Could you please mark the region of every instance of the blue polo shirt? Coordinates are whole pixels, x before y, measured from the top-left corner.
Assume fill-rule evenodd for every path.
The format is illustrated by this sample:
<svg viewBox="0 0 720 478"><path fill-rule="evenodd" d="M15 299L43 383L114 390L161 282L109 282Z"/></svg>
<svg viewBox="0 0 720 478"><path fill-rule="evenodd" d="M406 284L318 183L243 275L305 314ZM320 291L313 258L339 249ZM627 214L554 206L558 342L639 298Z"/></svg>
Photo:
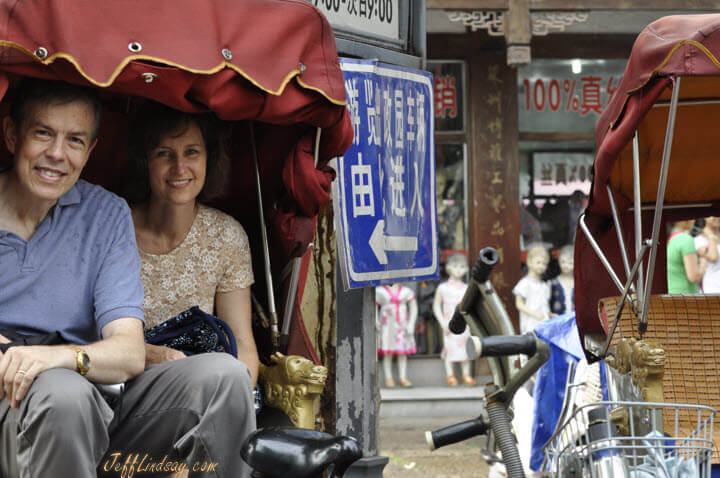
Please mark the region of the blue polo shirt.
<svg viewBox="0 0 720 478"><path fill-rule="evenodd" d="M143 291L140 276L140 263L130 211L124 200L98 186L79 180L50 210L28 242L12 232L0 230L0 329L5 328L29 334L60 332L65 340L76 343L87 343L101 339L101 329L110 322L119 318L129 317L143 320Z"/></svg>

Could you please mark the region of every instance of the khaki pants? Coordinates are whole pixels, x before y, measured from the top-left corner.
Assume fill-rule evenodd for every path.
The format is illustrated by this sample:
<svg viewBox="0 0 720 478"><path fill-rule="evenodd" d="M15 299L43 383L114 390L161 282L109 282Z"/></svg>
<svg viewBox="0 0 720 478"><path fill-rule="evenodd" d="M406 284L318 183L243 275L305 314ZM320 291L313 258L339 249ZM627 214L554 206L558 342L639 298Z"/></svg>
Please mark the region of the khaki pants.
<svg viewBox="0 0 720 478"><path fill-rule="evenodd" d="M48 370L38 376L18 409L10 409L6 400L0 400L0 477L36 478L66 476L76 478L101 476L119 478L164 476L187 467L190 477L248 477L251 472L238 453L243 440L255 427L250 374L245 365L227 354L214 353L200 355L151 366L141 375L128 383L119 406L114 413L94 386L78 373L63 369Z"/></svg>

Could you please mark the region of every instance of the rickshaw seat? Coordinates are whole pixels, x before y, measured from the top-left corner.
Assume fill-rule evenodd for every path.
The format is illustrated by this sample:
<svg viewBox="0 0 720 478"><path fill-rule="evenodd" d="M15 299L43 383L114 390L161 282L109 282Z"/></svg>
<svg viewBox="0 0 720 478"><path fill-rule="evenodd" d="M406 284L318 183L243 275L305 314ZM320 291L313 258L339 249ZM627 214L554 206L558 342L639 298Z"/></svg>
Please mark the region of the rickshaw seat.
<svg viewBox="0 0 720 478"><path fill-rule="evenodd" d="M272 478L288 477L299 478L309 478L318 476L331 464L335 465L331 477L341 477L351 464L363 456L359 443L352 437L331 435L323 432L298 428L268 427L252 433L245 441L241 450L242 457L254 470L261 472L263 477Z"/></svg>
<svg viewBox="0 0 720 478"><path fill-rule="evenodd" d="M648 328L642 339L656 341L664 347L666 355L665 373L662 381L664 402L669 403L705 405L720 411L720 322L720 295L695 294L691 295L651 295L648 316ZM639 338L637 320L629 307L625 305L612 341L613 346L622 338ZM601 319L607 319L611 327L620 296L602 298L597 305ZM692 412L680 417L680 432L688 434L697 426L697 416ZM715 419L713 434L713 463L720 463L720 421ZM665 417L665 427L674 426L674 417Z"/></svg>

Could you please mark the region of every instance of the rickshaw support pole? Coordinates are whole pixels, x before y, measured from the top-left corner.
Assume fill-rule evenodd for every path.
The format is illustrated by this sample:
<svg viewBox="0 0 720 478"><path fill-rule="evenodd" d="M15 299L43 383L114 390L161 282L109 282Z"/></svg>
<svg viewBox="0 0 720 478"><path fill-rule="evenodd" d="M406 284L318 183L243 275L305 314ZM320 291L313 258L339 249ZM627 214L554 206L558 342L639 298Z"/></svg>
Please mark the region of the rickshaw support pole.
<svg viewBox="0 0 720 478"><path fill-rule="evenodd" d="M586 223L586 216L584 212L579 219L579 224L581 229L587 238L593 249L603 265L605 267L611 278L620 292L624 291L624 285L622 283L597 242L590 231Z"/></svg>
<svg viewBox="0 0 720 478"><path fill-rule="evenodd" d="M275 303L274 292L274 287L272 279L269 248L267 235L262 196L259 167L259 162L252 120L249 124L251 145L253 157L256 180L258 199L258 204L264 262L268 301L268 306L271 324L271 338L274 352L278 351L279 341L278 316Z"/></svg>
<svg viewBox="0 0 720 478"><path fill-rule="evenodd" d="M626 277L626 281L631 278L630 268L627 251L625 245L624 235L620 221L619 215L615 201L612 188L609 183L606 186L608 196L612 212L614 221L619 244L619 247L625 269Z"/></svg>
<svg viewBox="0 0 720 478"><path fill-rule="evenodd" d="M670 106L668 116L667 126L657 194L651 239L652 243L646 276L647 280L645 286L645 290L643 294L644 301L641 315L638 326L638 331L641 339L647 328L647 317L649 309L649 299L651 291L652 281L655 266L660 227L661 223L661 214L663 209L665 192L673 139L674 129L681 81L681 77L674 77Z"/></svg>
<svg viewBox="0 0 720 478"><path fill-rule="evenodd" d="M636 261L640 260L640 252L642 248L642 219L640 183L639 144L639 135L636 129L633 139L633 179L634 194L633 198L634 202L635 234L635 253ZM644 280L642 268L639 268L637 277L636 296L637 303L642 304L643 302Z"/></svg>
<svg viewBox="0 0 720 478"><path fill-rule="evenodd" d="M629 292L631 288L632 282L635 277L635 274L639 273L643 261L648 250L651 245L651 241L648 240L644 243L640 253L629 275L624 289L614 315L614 320L607 336L601 357L606 357L614 334L618 324Z"/></svg>

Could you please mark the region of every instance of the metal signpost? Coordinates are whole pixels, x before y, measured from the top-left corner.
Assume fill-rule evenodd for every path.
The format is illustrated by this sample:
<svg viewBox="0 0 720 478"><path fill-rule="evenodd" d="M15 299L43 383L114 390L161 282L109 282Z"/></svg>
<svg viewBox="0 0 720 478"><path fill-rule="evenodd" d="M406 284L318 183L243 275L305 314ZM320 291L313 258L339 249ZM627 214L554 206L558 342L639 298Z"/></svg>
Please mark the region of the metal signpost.
<svg viewBox="0 0 720 478"><path fill-rule="evenodd" d="M402 281L438 278L438 252L435 176L432 75L427 72L379 63L372 60L341 59L348 103L355 131L353 144L343 157L337 158L338 179L334 183L333 196L336 206L336 230L341 271L345 289L393 283Z"/></svg>

